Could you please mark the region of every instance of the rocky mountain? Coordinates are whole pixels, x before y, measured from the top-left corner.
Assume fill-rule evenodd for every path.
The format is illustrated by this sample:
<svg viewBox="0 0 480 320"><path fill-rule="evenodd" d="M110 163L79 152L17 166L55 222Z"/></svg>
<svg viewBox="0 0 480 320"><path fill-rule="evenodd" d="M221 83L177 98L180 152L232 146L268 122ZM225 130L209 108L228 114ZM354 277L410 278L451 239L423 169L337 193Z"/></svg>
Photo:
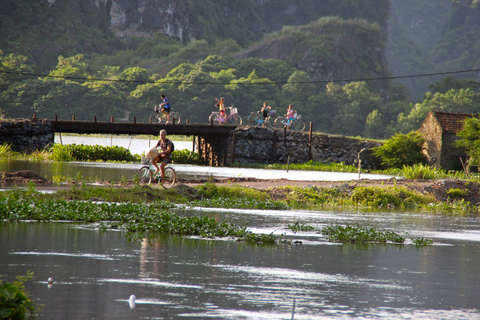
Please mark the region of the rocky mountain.
<svg viewBox="0 0 480 320"><path fill-rule="evenodd" d="M363 76L384 76L387 70L393 75L407 75L478 68L480 64L480 2L475 0L456 1L449 0L213 0L3 0L0 9L0 49L6 53L24 54L34 60L39 70L49 70L57 64L59 55L70 56L80 53L91 55L111 54L120 50L129 50L144 45L141 39L151 38L160 33L179 40L185 44L200 40L213 44L222 39L233 39L242 49L237 58L258 57L286 59L310 74L313 79L327 80ZM414 98L421 97L429 83L441 79L420 77L400 80L410 89ZM333 25L318 24L318 20L326 17L338 17L330 20ZM465 74L464 76L479 79L478 74ZM203 57L200 53L191 57ZM163 58L157 55L151 59Z"/></svg>

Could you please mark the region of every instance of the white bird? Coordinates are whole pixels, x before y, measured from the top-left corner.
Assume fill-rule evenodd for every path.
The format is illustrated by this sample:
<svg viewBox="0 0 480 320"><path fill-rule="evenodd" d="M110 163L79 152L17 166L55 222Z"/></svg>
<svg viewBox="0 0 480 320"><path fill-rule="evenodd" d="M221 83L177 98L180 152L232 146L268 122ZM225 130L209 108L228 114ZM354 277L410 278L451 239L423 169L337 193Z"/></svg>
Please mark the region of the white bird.
<svg viewBox="0 0 480 320"><path fill-rule="evenodd" d="M132 294L129 299L129 305L130 309L134 309L135 307L135 302L136 296L133 294Z"/></svg>
<svg viewBox="0 0 480 320"><path fill-rule="evenodd" d="M53 284L53 278L51 277L49 277L47 281L49 285Z"/></svg>

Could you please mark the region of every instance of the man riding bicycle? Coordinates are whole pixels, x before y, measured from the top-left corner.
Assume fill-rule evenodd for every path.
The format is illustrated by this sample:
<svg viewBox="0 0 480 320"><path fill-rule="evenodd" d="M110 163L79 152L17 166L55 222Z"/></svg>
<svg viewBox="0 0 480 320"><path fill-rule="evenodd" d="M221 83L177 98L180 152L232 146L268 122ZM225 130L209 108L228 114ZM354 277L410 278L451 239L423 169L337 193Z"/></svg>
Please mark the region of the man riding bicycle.
<svg viewBox="0 0 480 320"><path fill-rule="evenodd" d="M170 119L171 107L169 100L165 96L163 93L161 96L163 102L159 105L160 109L165 115L167 120L165 121L168 123Z"/></svg>

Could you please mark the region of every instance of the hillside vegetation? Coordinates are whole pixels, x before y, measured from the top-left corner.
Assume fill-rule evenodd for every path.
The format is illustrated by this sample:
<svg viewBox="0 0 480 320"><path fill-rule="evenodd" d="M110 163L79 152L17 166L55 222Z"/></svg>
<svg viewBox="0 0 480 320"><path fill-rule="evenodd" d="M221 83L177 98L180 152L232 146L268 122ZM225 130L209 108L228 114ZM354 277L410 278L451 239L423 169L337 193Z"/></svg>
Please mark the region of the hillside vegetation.
<svg viewBox="0 0 480 320"><path fill-rule="evenodd" d="M58 1L4 0L0 12L0 111L5 117L28 117L36 113L38 117L53 118L56 114L61 118L94 119L122 118L128 113L139 121L146 121L163 92L172 102L173 107L192 122L206 122L210 112L214 110L214 98L225 97L227 104L236 106L243 117L258 110L264 101L283 114L288 104L293 104L306 122L312 121L316 131L374 138L386 138L395 133L415 130L430 110L479 113L478 82L462 80L476 74L459 74L457 78L412 78L402 80L403 84L386 79L391 73L402 75L477 68L479 64L478 1L422 0L353 0L349 1L277 0L264 1L246 0L229 1L220 6L214 1L139 1L119 2L87 0ZM417 104L410 100L411 96L420 98ZM380 79L373 81L361 81L357 79ZM430 93L424 94L430 83Z"/></svg>

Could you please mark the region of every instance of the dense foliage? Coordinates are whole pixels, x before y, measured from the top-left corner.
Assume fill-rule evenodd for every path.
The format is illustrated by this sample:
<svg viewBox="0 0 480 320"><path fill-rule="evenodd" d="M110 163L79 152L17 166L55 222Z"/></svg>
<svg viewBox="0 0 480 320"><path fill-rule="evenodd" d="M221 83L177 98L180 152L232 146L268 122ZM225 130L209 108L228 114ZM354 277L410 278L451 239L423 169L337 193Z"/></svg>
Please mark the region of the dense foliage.
<svg viewBox="0 0 480 320"><path fill-rule="evenodd" d="M468 156L468 163L472 165L480 165L480 119L476 117L471 118L466 118L463 129L456 135L461 138L455 143L457 146L465 148Z"/></svg>
<svg viewBox="0 0 480 320"><path fill-rule="evenodd" d="M15 282L8 282L0 279L0 319L10 319L14 320L31 319L34 317L39 309L25 287L24 283L33 278L33 272L28 271L26 276L17 276Z"/></svg>
<svg viewBox="0 0 480 320"><path fill-rule="evenodd" d="M113 21L107 3L98 1L42 2L30 0L7 0L2 3L0 31L0 117L36 117L69 119L74 115L81 120L123 118L128 115L145 122L163 93L169 98L174 109L191 122L206 122L213 108L214 98L224 96L227 104L238 108L242 116L259 109L264 101L283 114L288 104L293 104L306 122L312 122L315 131L373 138L387 138L396 133L407 133L416 129L430 110L476 113L480 111L478 81L450 77L430 79L437 82L429 87L430 91L417 103L410 102L407 87L384 80L327 82L338 79L384 78L388 76L387 64L400 73L434 72L437 68L467 69L476 67L478 53L477 24L478 1L423 0L419 1L377 0L268 1L260 3L244 0L226 2L222 7L210 0L200 2L178 1L171 5L179 20L171 23L145 14L138 26L138 35L127 36L118 21ZM145 12L168 12L167 3L145 1ZM420 90L429 84L420 85L419 78L406 79L411 89ZM134 9L124 13L134 20ZM387 31L389 13L395 14ZM149 30L150 37L140 37L144 30ZM170 36L161 32L171 27ZM385 48L391 61L385 61Z"/></svg>
<svg viewBox="0 0 480 320"><path fill-rule="evenodd" d="M419 163L425 163L426 159L422 151L423 150L424 138L417 132L413 131L407 134L396 134L382 145L374 149L374 154L382 159L382 164L386 165L390 167L400 168L404 166L410 166Z"/></svg>

